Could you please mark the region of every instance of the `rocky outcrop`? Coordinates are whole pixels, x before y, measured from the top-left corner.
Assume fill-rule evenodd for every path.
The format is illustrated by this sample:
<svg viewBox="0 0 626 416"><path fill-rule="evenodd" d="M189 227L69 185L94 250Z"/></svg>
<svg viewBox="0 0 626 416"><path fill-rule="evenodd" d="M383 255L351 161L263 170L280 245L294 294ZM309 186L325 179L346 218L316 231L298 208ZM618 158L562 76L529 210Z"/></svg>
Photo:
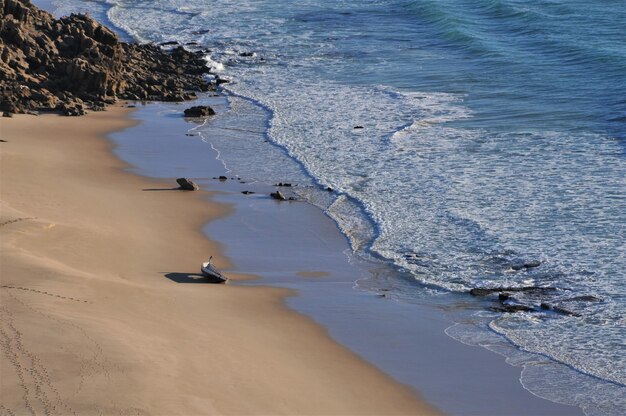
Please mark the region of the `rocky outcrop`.
<svg viewBox="0 0 626 416"><path fill-rule="evenodd" d="M202 75L208 72L202 52L192 53L179 46L168 52L155 45L127 43L121 42L113 32L87 16L75 14L57 19L50 14L37 8L28 0L0 0L0 110L12 113L25 113L32 110L43 111L58 111L68 115L82 115L87 109L100 110L119 99L166 101L183 101L195 98L195 92L208 90L213 87Z"/></svg>

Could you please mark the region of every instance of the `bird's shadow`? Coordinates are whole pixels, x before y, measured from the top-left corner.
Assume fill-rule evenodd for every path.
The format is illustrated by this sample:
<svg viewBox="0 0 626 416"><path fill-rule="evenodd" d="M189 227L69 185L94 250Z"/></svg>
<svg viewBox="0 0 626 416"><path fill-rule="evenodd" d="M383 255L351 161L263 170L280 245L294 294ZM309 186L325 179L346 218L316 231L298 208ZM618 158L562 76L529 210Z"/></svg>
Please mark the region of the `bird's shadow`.
<svg viewBox="0 0 626 416"><path fill-rule="evenodd" d="M205 276L199 273L187 273L173 272L164 273L165 277L177 283L202 283L207 284L223 283L222 281L218 282L213 278Z"/></svg>

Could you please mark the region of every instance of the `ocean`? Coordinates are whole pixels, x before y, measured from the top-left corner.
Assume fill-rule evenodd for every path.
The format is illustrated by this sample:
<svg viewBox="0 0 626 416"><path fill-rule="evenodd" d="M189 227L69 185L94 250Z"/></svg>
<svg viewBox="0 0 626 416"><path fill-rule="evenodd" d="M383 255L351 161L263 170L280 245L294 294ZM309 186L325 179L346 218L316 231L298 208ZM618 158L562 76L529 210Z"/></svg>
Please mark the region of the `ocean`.
<svg viewBox="0 0 626 416"><path fill-rule="evenodd" d="M336 222L350 242L354 256L388 265L402 282L389 296L408 304L455 293L466 294L472 288L543 287L551 290L516 293L509 301L536 309L532 312L504 313L487 308L472 312L476 324L451 326L447 335L472 345L482 345L485 336L498 335L519 351L540 355L555 363L550 368L525 370L520 380L527 389L552 400L580 405L587 414L624 414L626 404L626 1L535 0L303 1L266 0L205 2L200 0L100 1L54 0L58 15L84 11L140 42L179 42L192 50L208 48L207 63L221 77L233 81L223 86L231 116L240 120L240 131L224 129L221 137L206 137L229 172L268 184L285 181L301 184L297 193L319 207ZM279 147L294 163L273 162L273 154L257 141L246 142L245 136L261 137ZM542 381L553 379L564 383L557 391L547 392ZM360 282L361 288L376 291L377 281ZM204 128L219 129L219 124L195 128L201 136Z"/></svg>

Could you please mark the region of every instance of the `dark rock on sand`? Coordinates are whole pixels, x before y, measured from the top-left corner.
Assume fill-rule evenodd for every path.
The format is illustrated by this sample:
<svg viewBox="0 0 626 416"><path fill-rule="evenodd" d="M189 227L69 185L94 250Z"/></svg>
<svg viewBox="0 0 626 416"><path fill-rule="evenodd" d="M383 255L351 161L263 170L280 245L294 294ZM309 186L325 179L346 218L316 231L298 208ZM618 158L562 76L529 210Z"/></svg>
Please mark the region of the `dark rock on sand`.
<svg viewBox="0 0 626 416"><path fill-rule="evenodd" d="M240 192L245 195L253 194L256 192L251 191L247 191L248 190Z"/></svg>
<svg viewBox="0 0 626 416"><path fill-rule="evenodd" d="M185 117L204 117L208 116L215 115L215 111L209 106L195 106L184 110L184 113Z"/></svg>
<svg viewBox="0 0 626 416"><path fill-rule="evenodd" d="M206 91L212 88L209 82L204 79L203 74L208 72L202 53L189 52L179 46L168 52L155 45L127 43L121 42L113 32L85 15L74 14L58 19L35 6L29 0L0 0L0 111L15 113L26 113L30 111L54 111L69 115L82 115L86 109L96 105L110 104L118 99L165 101L181 101L194 97L188 91Z"/></svg>
<svg viewBox="0 0 626 416"><path fill-rule="evenodd" d="M4 111L2 115L2 117L9 118L13 117L13 114L11 112L5 111Z"/></svg>
<svg viewBox="0 0 626 416"><path fill-rule="evenodd" d="M181 190L186 190L195 191L199 189L198 185L194 182L191 180L187 178L179 178L175 180L179 185Z"/></svg>
<svg viewBox="0 0 626 416"><path fill-rule="evenodd" d="M284 183L280 182L280 183L274 185L274 186L279 187L292 187L292 184L290 183Z"/></svg>
<svg viewBox="0 0 626 416"><path fill-rule="evenodd" d="M225 176L220 176L217 178L221 181L226 181L228 178Z"/></svg>

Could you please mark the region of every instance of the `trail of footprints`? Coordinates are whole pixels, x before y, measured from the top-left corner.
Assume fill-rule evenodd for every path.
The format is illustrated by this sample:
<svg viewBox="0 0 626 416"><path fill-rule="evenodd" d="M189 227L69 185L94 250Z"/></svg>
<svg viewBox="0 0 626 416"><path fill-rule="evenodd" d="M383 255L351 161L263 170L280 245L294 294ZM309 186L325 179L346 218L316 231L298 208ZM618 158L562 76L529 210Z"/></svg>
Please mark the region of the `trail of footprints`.
<svg viewBox="0 0 626 416"><path fill-rule="evenodd" d="M50 415L54 413L69 414L76 414L68 405L64 403L59 393L52 383L47 370L38 357L27 349L22 340L22 334L14 324L13 315L9 309L3 306L0 309L1 324L0 329L0 348L8 361L14 369L23 392L22 397L24 406L31 415L43 414ZM3 406L2 410L10 414L15 414Z"/></svg>
<svg viewBox="0 0 626 416"><path fill-rule="evenodd" d="M89 301L71 297L64 296L48 292L25 287L8 285L0 285L0 288L9 289L28 291L45 295L73 301L83 303L92 303Z"/></svg>
<svg viewBox="0 0 626 416"><path fill-rule="evenodd" d="M46 415L57 414L77 414L62 399L59 393L52 384L45 368L36 356L28 352L23 345L20 338L21 334L13 324L13 314L5 307L0 307L0 321L2 325L0 329L0 347L9 361L14 367L24 393L23 398L25 406L33 416L42 413ZM77 330L91 345L90 356L80 356L80 380L77 387L72 396L76 396L82 389L88 378L101 374L107 379L111 379L110 369L121 370L118 366L108 361L100 344L94 339L81 327L71 322L56 317L36 309L9 293L12 299L24 307L60 325ZM2 414L13 414L10 410L0 407ZM45 391L52 391L53 400L49 399ZM117 414L123 414L122 409L118 409L113 406ZM24 361L24 357L30 358L25 365L19 363ZM94 409L98 414L102 414L101 409ZM34 391L28 386L35 386ZM5 330L6 326L10 330Z"/></svg>
<svg viewBox="0 0 626 416"><path fill-rule="evenodd" d="M34 217L20 217L22 218L18 218L10 220L5 221L1 223L0 222L0 227L2 227L10 224L15 223L22 221L29 220L34 220L38 218Z"/></svg>

